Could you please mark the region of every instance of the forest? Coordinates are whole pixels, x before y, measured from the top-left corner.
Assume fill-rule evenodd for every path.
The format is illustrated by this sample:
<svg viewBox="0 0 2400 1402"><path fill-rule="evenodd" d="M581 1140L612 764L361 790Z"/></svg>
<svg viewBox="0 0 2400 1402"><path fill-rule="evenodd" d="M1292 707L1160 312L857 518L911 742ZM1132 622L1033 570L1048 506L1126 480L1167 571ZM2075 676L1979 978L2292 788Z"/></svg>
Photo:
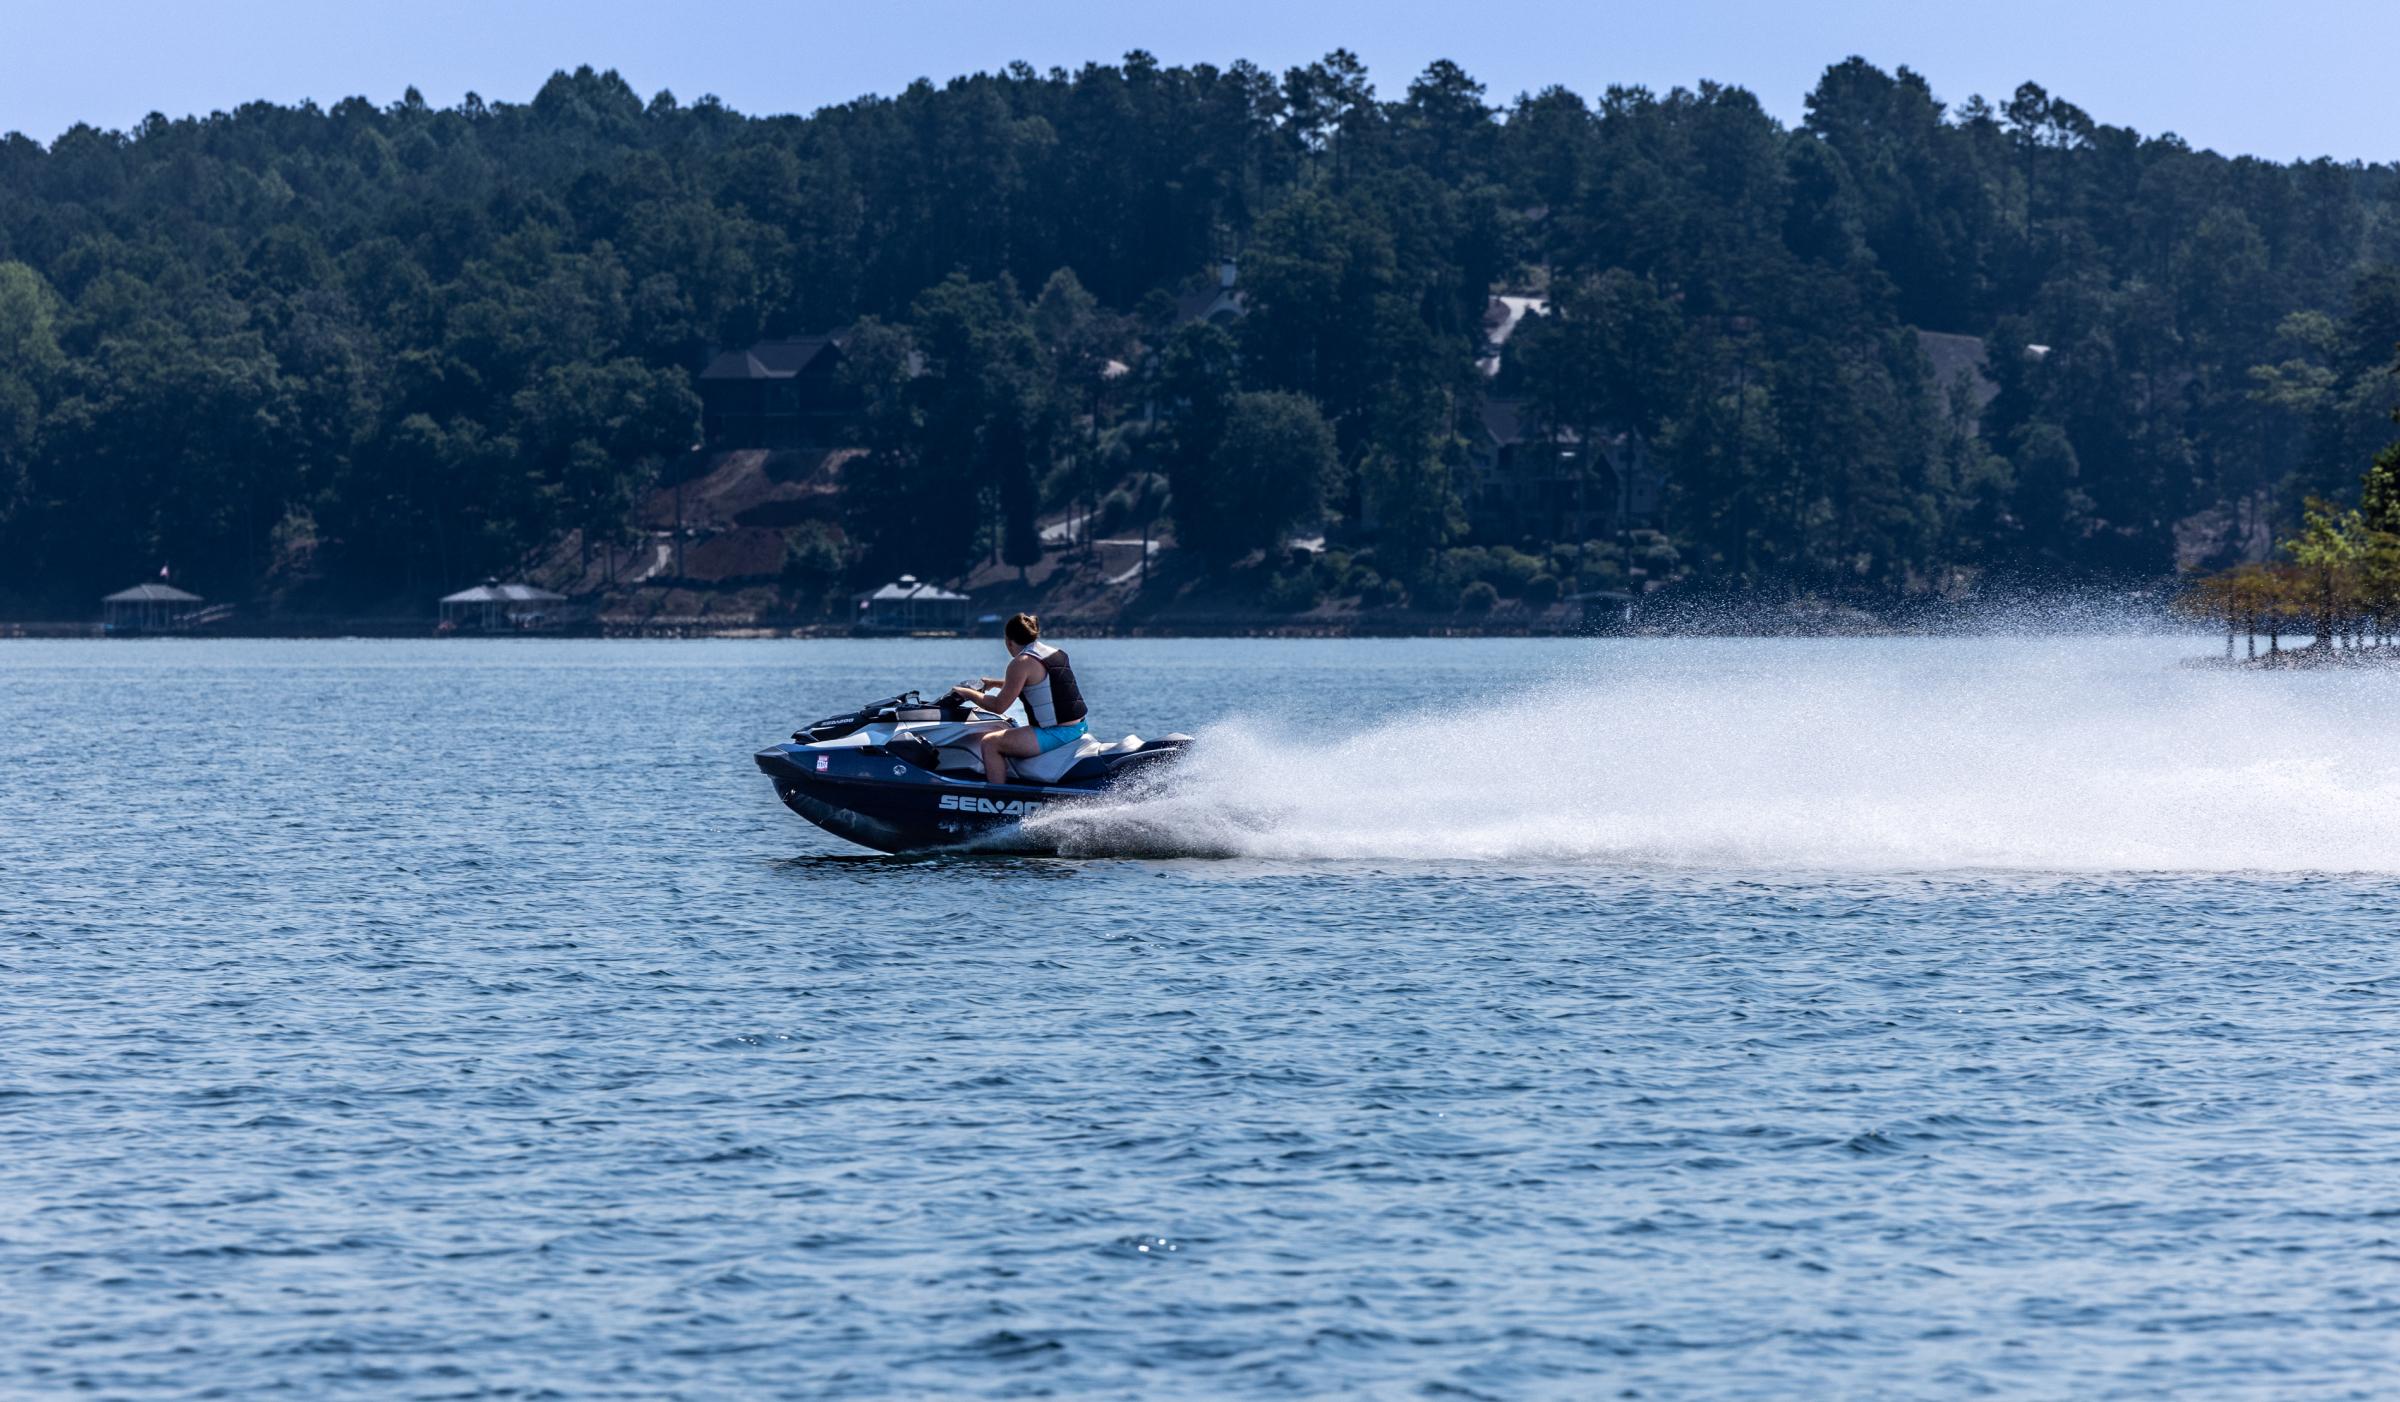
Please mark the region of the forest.
<svg viewBox="0 0 2400 1402"><path fill-rule="evenodd" d="M1495 95L1446 62L1385 93L1341 50L1302 68L1167 66L1140 52L1070 72L1015 66L791 116L746 116L709 97L643 96L615 72L560 71L528 102L276 104L0 144L0 610L65 609L163 569L211 597L373 607L515 569L561 539L620 540L643 493L693 466L701 427L695 375L717 349L838 328L857 412L838 523L793 547L827 581L1039 558L1038 522L1080 501L1171 532L1183 555L1295 606L1343 589L1395 607L1642 584L1896 601L2015 582L2155 581L2262 560L2308 510L2351 511L2400 404L2400 171L2389 165L2229 157L2103 122L2030 82L2000 101L1943 102L1923 77L1851 59L1828 68L1789 127L1738 86ZM1473 426L1489 396L1516 399L1550 439L1638 436L1665 483L1642 542L1479 537L1461 506ZM1237 265L1245 314L1218 323L1175 315L1223 262ZM1485 311L1499 292L1544 298L1487 374ZM1979 341L1985 384L1936 373L1919 331ZM1277 552L1294 533L1324 534L1342 563L1294 582Z"/></svg>

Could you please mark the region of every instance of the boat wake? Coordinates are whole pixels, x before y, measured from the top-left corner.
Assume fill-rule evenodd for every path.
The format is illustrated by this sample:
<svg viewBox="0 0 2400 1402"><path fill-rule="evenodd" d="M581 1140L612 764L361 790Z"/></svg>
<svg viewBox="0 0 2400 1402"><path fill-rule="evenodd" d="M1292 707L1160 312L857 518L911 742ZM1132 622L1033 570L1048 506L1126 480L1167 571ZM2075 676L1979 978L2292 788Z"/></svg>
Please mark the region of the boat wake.
<svg viewBox="0 0 2400 1402"><path fill-rule="evenodd" d="M1769 648L1660 655L1474 713L1417 714L1349 733L1303 734L1242 720L1206 729L1176 769L1147 788L1029 820L1027 835L1066 855L1661 864L1753 869L2400 872L2400 766L2388 759L2400 734L2400 700L2381 679L2194 674L2145 649L2009 647L1962 667L1952 642L1855 648Z"/></svg>

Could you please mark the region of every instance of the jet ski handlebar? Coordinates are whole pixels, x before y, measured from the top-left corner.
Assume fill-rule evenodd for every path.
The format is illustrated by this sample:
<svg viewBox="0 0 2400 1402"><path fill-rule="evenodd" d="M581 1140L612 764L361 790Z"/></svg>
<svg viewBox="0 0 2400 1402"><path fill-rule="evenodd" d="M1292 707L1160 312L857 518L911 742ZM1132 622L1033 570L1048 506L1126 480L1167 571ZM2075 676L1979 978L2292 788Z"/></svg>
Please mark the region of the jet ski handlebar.
<svg viewBox="0 0 2400 1402"><path fill-rule="evenodd" d="M934 700L925 700L918 691L911 690L898 695L871 702L853 712L835 714L809 724L794 732L793 739L801 743L815 743L835 739L875 722L942 721L957 722L972 719L975 709L948 692Z"/></svg>

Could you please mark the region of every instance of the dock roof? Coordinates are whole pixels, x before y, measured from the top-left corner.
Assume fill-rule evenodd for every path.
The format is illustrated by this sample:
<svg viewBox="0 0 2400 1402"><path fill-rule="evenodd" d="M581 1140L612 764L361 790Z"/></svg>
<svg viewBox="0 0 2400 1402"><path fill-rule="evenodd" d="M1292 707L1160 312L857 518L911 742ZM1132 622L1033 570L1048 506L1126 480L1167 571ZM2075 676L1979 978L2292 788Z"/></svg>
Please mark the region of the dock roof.
<svg viewBox="0 0 2400 1402"><path fill-rule="evenodd" d="M967 601L967 595L946 590L935 584L919 581L912 575L902 575L899 580L854 597L863 602L882 600Z"/></svg>
<svg viewBox="0 0 2400 1402"><path fill-rule="evenodd" d="M528 584L488 582L444 597L438 602L444 604L507 603L563 602L567 596Z"/></svg>
<svg viewBox="0 0 2400 1402"><path fill-rule="evenodd" d="M171 603L200 603L202 597L168 585L154 582L134 586L104 597L103 603L131 603L148 602Z"/></svg>

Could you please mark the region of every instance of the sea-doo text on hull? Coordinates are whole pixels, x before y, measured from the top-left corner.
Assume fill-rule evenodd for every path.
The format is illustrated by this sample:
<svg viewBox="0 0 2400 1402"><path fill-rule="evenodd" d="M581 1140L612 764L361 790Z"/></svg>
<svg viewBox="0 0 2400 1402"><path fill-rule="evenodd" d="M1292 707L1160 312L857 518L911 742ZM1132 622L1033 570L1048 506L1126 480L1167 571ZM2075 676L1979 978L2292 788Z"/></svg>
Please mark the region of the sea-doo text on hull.
<svg viewBox="0 0 2400 1402"><path fill-rule="evenodd" d="M1191 738L1177 733L1152 742L1130 735L1112 745L1087 737L1036 756L1008 761L1010 783L986 782L979 741L983 733L1012 726L1007 718L951 698L930 702L911 692L815 722L755 756L783 802L797 813L838 836L884 852L907 853L974 844L1038 852L1045 844L1016 830L1023 820L1054 805L1089 799L1140 774L1153 773L1180 754Z"/></svg>

